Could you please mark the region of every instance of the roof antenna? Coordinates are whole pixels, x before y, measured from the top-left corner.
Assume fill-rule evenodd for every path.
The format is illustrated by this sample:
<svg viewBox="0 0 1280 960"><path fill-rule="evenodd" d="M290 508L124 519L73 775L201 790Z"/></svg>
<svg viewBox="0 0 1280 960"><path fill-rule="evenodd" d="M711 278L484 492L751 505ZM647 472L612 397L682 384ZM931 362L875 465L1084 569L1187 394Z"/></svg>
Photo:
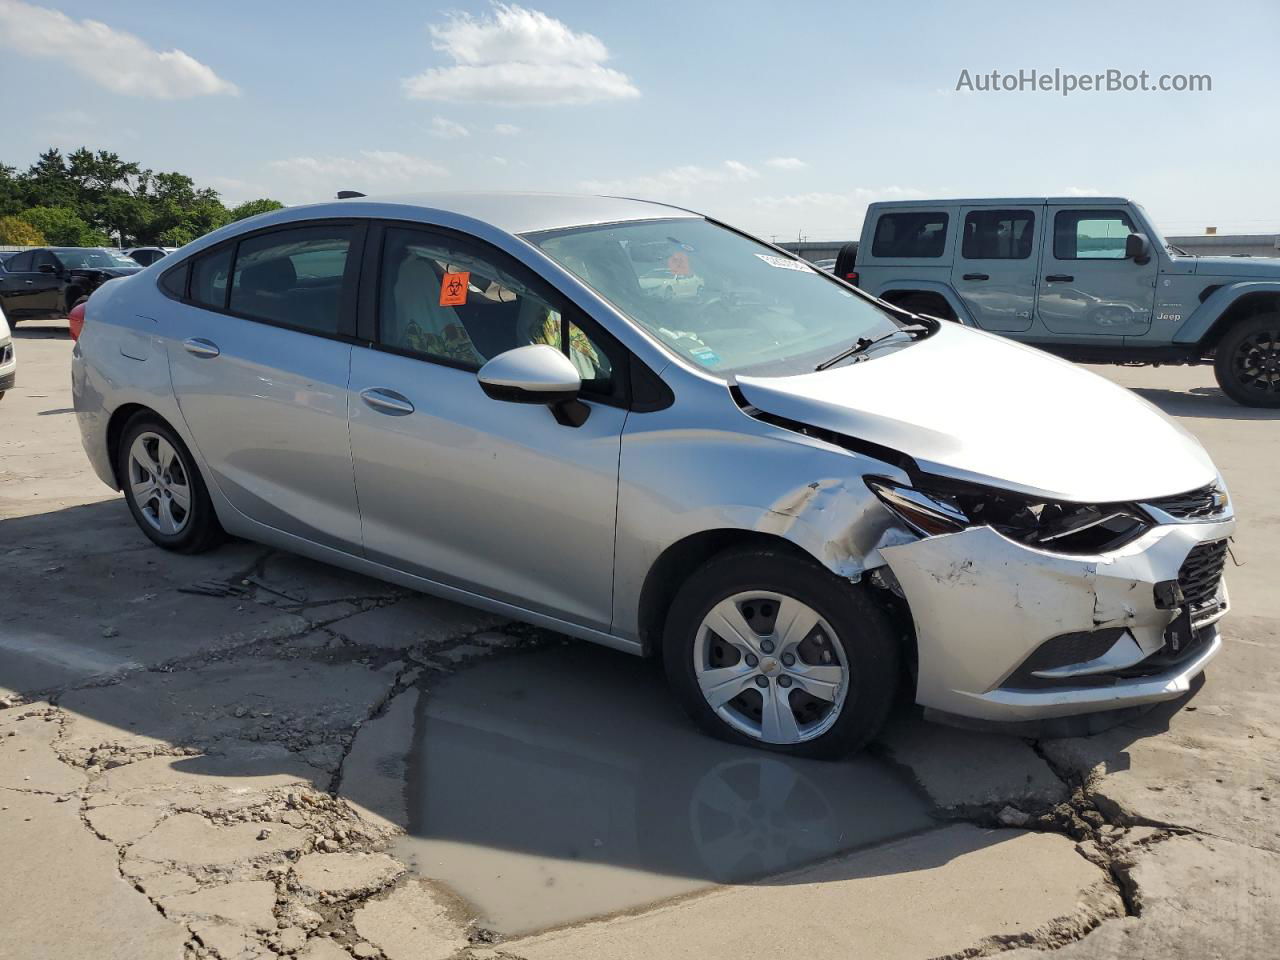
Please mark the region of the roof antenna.
<svg viewBox="0 0 1280 960"><path fill-rule="evenodd" d="M339 190L336 195L336 199L348 199L365 197L365 194L357 191L349 190Z"/></svg>

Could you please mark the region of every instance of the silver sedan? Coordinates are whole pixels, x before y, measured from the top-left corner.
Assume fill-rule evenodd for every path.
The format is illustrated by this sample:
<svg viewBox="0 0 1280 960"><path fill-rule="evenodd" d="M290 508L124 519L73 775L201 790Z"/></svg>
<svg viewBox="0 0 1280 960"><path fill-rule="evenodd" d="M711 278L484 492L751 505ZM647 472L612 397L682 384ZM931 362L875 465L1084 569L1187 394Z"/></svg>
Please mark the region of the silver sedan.
<svg viewBox="0 0 1280 960"><path fill-rule="evenodd" d="M696 722L722 738L810 756L841 756L866 744L903 688L936 718L973 722L1057 720L1166 700L1183 693L1221 646L1216 623L1228 607L1222 565L1235 519L1217 470L1198 443L1141 398L1030 347L898 310L749 235L679 208L612 198L472 194L348 200L283 210L221 228L131 277L108 282L90 298L72 366L75 404L85 448L101 480L122 491L141 530L162 548L195 553L231 533L636 654L661 656L672 686Z"/></svg>

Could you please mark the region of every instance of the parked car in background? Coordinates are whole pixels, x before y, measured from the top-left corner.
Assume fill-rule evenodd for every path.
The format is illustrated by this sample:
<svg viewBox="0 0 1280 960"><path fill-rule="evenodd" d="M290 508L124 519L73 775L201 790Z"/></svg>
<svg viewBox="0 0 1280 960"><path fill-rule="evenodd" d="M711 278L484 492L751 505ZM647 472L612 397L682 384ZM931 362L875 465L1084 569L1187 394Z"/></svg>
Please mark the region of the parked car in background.
<svg viewBox="0 0 1280 960"><path fill-rule="evenodd" d="M99 248L47 247L23 251L10 258L0 276L0 305L12 323L28 320L66 317L72 306L108 280L139 272L144 268L120 254Z"/></svg>
<svg viewBox="0 0 1280 960"><path fill-rule="evenodd" d="M904 680L932 715L992 722L1061 718L1178 698L1221 647L1217 624L1228 608L1222 573L1234 516L1217 469L1193 437L1135 394L1046 353L883 304L784 251L683 209L616 198L462 194L341 201L291 208L221 228L186 247L175 262L102 287L89 299L71 367L74 403L85 449L98 477L123 493L138 526L158 546L185 553L209 549L227 532L630 652L661 655L671 684L691 717L717 737L796 754L839 757L874 737ZM678 298L641 279L664 261L699 284Z"/></svg>
<svg viewBox="0 0 1280 960"><path fill-rule="evenodd" d="M870 204L856 251L856 264L836 273L871 293L908 310L957 321L1027 343L1080 362L1132 364L1213 364L1221 390L1241 405L1280 407L1280 260L1192 256L1164 241L1141 206L1118 196L908 201ZM853 260L853 249L840 259Z"/></svg>
<svg viewBox="0 0 1280 960"><path fill-rule="evenodd" d="M0 308L0 400L4 397L6 392L14 387L16 382L16 356L13 348L10 328L2 308Z"/></svg>
<svg viewBox="0 0 1280 960"><path fill-rule="evenodd" d="M814 261L814 266L821 270L830 273L834 271L836 263L836 258L827 258Z"/></svg>
<svg viewBox="0 0 1280 960"><path fill-rule="evenodd" d="M145 246L131 248L124 250L123 255L128 257L144 267L149 266L178 248L172 247Z"/></svg>

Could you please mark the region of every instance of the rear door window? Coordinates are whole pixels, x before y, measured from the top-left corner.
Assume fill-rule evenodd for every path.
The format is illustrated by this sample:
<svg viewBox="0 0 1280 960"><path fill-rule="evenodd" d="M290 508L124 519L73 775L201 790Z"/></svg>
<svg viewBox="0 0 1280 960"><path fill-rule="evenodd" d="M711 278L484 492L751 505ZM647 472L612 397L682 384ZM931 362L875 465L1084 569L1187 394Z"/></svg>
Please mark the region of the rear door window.
<svg viewBox="0 0 1280 960"><path fill-rule="evenodd" d="M236 253L228 309L236 314L320 334L335 335L339 334L344 282L355 228L345 225L324 225L275 231L241 240Z"/></svg>
<svg viewBox="0 0 1280 960"><path fill-rule="evenodd" d="M1027 259L1032 253L1035 220L1033 212L1028 210L983 210L969 212L965 219L961 254L964 259L979 260L1010 259Z"/></svg>
<svg viewBox="0 0 1280 960"><path fill-rule="evenodd" d="M949 216L942 212L902 212L883 214L878 220L872 246L872 255L877 258L895 259L922 258L939 258L944 254Z"/></svg>
<svg viewBox="0 0 1280 960"><path fill-rule="evenodd" d="M225 308L233 248L228 246L194 258L192 263L189 299L197 304L221 310Z"/></svg>
<svg viewBox="0 0 1280 960"><path fill-rule="evenodd" d="M32 266L33 256L32 252L28 251L16 255L9 259L5 265L6 271L15 273L31 272L33 268Z"/></svg>

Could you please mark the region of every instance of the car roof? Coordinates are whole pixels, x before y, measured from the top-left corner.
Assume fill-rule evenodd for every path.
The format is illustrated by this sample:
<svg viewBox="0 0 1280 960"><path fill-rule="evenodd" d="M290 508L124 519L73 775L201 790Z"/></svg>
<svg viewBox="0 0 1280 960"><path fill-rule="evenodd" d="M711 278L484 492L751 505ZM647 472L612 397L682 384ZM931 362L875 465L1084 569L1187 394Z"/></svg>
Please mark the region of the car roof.
<svg viewBox="0 0 1280 960"><path fill-rule="evenodd" d="M1023 197L967 198L923 200L883 201L871 204L870 206L881 207L936 208L942 206L995 206L1061 204L1109 204L1122 205L1130 202L1127 198L1112 196L1051 196L1049 197Z"/></svg>
<svg viewBox="0 0 1280 960"><path fill-rule="evenodd" d="M346 215L404 217L407 208L428 211L442 211L483 222L511 234L522 234L575 226L670 218L699 218L700 214L667 204L619 197L539 193L473 192L441 192L353 198L286 209L291 213L306 211L309 216L341 216Z"/></svg>

